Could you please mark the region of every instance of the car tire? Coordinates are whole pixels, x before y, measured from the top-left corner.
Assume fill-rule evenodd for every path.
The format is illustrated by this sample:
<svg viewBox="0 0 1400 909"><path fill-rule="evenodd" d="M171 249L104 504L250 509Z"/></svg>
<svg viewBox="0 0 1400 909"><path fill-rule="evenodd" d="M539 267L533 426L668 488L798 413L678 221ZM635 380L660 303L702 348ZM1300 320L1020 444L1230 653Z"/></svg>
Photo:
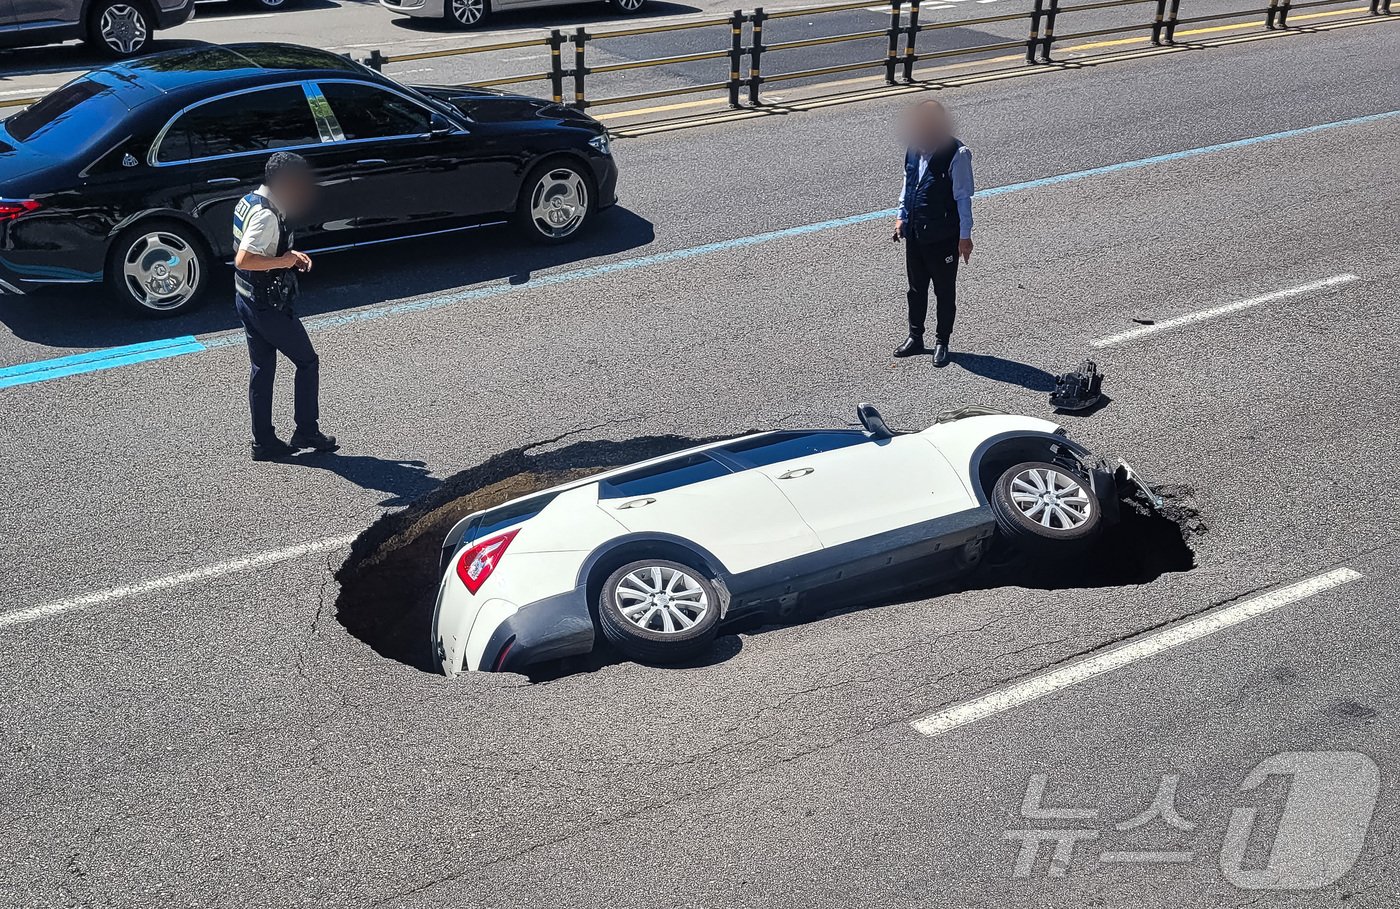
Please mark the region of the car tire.
<svg viewBox="0 0 1400 909"><path fill-rule="evenodd" d="M198 305L209 285L213 260L203 239L193 228L174 221L147 221L122 231L110 248L105 276L109 290L129 308L147 317L167 317L190 311Z"/></svg>
<svg viewBox="0 0 1400 909"><path fill-rule="evenodd" d="M290 5L290 0L246 0L247 4L266 11L278 11Z"/></svg>
<svg viewBox="0 0 1400 909"><path fill-rule="evenodd" d="M689 660L707 651L716 635L721 606L715 582L704 572L684 563L656 558L633 561L620 567L606 579L600 591L597 606L599 625L604 637L627 657L643 663L666 664Z"/></svg>
<svg viewBox="0 0 1400 909"><path fill-rule="evenodd" d="M1008 468L998 479L989 498L989 505L1001 534L1022 552L1031 555L1064 554L1085 548L1097 538L1102 526L1102 508L1090 487L1089 480L1062 465L1045 462L1024 462Z"/></svg>
<svg viewBox="0 0 1400 909"><path fill-rule="evenodd" d="M467 29L476 28L486 21L491 12L490 0L445 0L443 17L448 26L457 29Z"/></svg>
<svg viewBox="0 0 1400 909"><path fill-rule="evenodd" d="M533 241L545 244L555 244L569 241L581 232L596 210L596 192L592 178L583 164L564 158L556 158L542 163L531 170L522 184L513 220L517 228Z"/></svg>
<svg viewBox="0 0 1400 909"><path fill-rule="evenodd" d="M148 8L142 0L99 0L93 6L88 18L87 29L87 42L107 56L117 58L133 57L145 52L148 48L153 35L155 26Z"/></svg>
<svg viewBox="0 0 1400 909"><path fill-rule="evenodd" d="M607 0L608 4L617 12L624 15L635 15L641 12L647 4L647 0Z"/></svg>

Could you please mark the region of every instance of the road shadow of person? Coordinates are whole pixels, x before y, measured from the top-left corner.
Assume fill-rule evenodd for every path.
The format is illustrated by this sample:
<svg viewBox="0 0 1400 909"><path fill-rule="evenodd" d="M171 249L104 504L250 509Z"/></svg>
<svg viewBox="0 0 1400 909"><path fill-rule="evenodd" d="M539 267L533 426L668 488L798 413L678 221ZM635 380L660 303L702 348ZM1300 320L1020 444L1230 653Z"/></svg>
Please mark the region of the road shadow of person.
<svg viewBox="0 0 1400 909"><path fill-rule="evenodd" d="M1005 383L1017 385L1030 390L1048 393L1054 390L1056 382L1053 374L1021 362L995 356L972 353L954 352L951 356L951 362L973 374Z"/></svg>
<svg viewBox="0 0 1400 909"><path fill-rule="evenodd" d="M428 492L438 485L438 480L432 477L425 462L416 460L400 460L353 454L308 452L291 457L282 462L294 466L331 472L365 489L387 493L388 497L377 504L383 507L393 507L405 505Z"/></svg>
<svg viewBox="0 0 1400 909"><path fill-rule="evenodd" d="M585 260L625 253L651 244L655 237L653 223L626 209L616 206L599 213L595 222L571 243L543 246L529 243L504 225L317 256L312 274L306 277L295 311L304 319L380 303L463 289L505 279L516 285L527 285L532 274ZM211 277L212 283L202 304L192 312L164 319L142 319L108 296L103 285L53 287L23 296L0 296L0 321L19 339L59 348L104 348L190 335L203 335L242 328L232 304L232 269L220 266Z"/></svg>

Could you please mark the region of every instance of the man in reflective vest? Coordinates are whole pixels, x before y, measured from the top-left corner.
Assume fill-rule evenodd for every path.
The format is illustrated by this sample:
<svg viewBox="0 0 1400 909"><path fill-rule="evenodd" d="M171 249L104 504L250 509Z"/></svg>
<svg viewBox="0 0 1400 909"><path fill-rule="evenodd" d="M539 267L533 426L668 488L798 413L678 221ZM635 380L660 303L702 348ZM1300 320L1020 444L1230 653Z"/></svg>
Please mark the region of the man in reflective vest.
<svg viewBox="0 0 1400 909"><path fill-rule="evenodd" d="M263 461L286 457L305 447L323 452L337 450L337 441L319 430L319 360L305 329L291 308L299 290L298 274L312 269L311 257L293 248L294 238L286 218L300 216L310 209L316 186L309 164L298 155L281 152L272 155L266 165L263 185L239 202L234 215L236 309L245 328L251 364L249 387L253 459ZM294 412L296 429L288 444L277 437L272 421L272 401L277 355L280 351L296 366Z"/></svg>
<svg viewBox="0 0 1400 909"><path fill-rule="evenodd" d="M959 258L967 264L972 252L972 200L974 185L970 149L953 135L951 117L940 102L927 99L908 112L905 127L909 141L904 164L904 183L893 240L905 240L909 337L893 354L900 358L926 352L924 337L930 283L937 302L933 363L940 368L948 363L950 338L956 314L956 282Z"/></svg>

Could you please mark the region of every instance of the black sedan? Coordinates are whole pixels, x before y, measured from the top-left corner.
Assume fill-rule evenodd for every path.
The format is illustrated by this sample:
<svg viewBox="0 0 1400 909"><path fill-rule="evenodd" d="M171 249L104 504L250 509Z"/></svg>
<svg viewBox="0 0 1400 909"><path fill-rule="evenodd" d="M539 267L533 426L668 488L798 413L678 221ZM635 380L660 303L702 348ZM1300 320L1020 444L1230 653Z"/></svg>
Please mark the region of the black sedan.
<svg viewBox="0 0 1400 909"><path fill-rule="evenodd" d="M258 186L267 155L274 150L295 150L315 166L322 186L317 210L297 228L297 247L314 254L513 221L534 240L552 244L576 236L597 210L614 203L617 173L604 126L585 114L547 101L470 89L404 86L330 52L290 45L248 44L180 49L97 70L66 85L0 124L0 292L21 294L44 285L106 282L116 296L142 314L165 315L188 310L208 288L215 263L233 258L232 211L241 197Z"/></svg>

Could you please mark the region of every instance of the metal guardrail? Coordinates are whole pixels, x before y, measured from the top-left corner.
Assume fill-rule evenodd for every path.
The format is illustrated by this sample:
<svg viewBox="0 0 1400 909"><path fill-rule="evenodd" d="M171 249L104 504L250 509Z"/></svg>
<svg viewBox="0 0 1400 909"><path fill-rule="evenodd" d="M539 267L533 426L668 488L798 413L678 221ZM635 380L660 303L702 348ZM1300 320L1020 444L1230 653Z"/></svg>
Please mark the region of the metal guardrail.
<svg viewBox="0 0 1400 909"><path fill-rule="evenodd" d="M375 50L362 62L379 72L389 64L537 46L550 47L550 69L546 72L519 74L468 83L481 88L541 81L549 81L553 100L580 109L712 92L727 92L730 107L754 106L761 106L763 85L882 67L886 84L914 84L916 64L921 60L944 59L1024 48L1026 65L1051 63L1056 42L1144 31L1153 46L1173 46L1178 25L1260 16L1265 30L1287 29L1290 10L1337 4L1351 0L1268 0L1267 6L1196 16L1181 17L1181 0L1100 0L1063 6L1060 0L1033 0L1030 11L935 22L920 22L920 0L890 0L889 26L881 29L765 43L764 23L790 18L815 16L870 8L870 0L846 2L768 12L761 7L750 11L736 10L726 17L591 32L581 27L568 33L555 29L542 38L390 56ZM702 51L590 66L588 48L600 41L724 26L729 28L729 46ZM728 77L705 83L612 96L588 97L589 76L723 59L729 60ZM770 53L858 41L882 42L884 55L874 59L787 72L764 72ZM918 47L918 35L938 30L1020 21L1028 22L1028 38L925 52ZM1152 5L1152 19L1116 26L1056 34L1060 17L1097 10ZM1368 0L1371 16L1391 15L1391 0ZM573 98L565 101L566 87Z"/></svg>
<svg viewBox="0 0 1400 909"><path fill-rule="evenodd" d="M923 60L944 59L1023 48L1027 65L1051 63L1055 42L1146 31L1153 46L1174 45L1177 26L1262 15L1265 30L1289 29L1287 18L1292 10L1345 3L1353 0L1267 0L1267 6L1196 16L1180 17L1181 0L1104 0L1061 6L1061 0L1033 0L1030 11L935 22L920 22L920 0L890 0L889 26L881 29L765 43L764 24L771 21L869 9L872 0L845 2L767 12L761 6L751 11L735 10L731 15L664 24L591 31L581 27L567 33L558 29L536 38L393 55L374 50L361 62L378 72L392 64L541 47L549 48L549 69L542 72L518 73L467 83L471 87L495 87L548 81L553 100L580 109L712 92L726 92L731 107L755 106L761 106L763 85L882 67L886 84L915 84L915 64ZM590 66L587 48L599 41L720 27L729 28L728 47ZM587 97L588 76L723 59L729 62L727 77L704 83L604 97ZM833 45L860 41L881 42L885 54L874 59L788 72L764 72L765 55L801 48ZM930 51L918 50L918 36L924 32L1017 21L1028 20L1028 38ZM1059 17L1089 11L1154 4L1152 20L1057 35L1055 29ZM1391 0L1368 0L1370 16L1391 16ZM0 100L0 108L28 106L41 97ZM566 88L573 98L565 102Z"/></svg>

